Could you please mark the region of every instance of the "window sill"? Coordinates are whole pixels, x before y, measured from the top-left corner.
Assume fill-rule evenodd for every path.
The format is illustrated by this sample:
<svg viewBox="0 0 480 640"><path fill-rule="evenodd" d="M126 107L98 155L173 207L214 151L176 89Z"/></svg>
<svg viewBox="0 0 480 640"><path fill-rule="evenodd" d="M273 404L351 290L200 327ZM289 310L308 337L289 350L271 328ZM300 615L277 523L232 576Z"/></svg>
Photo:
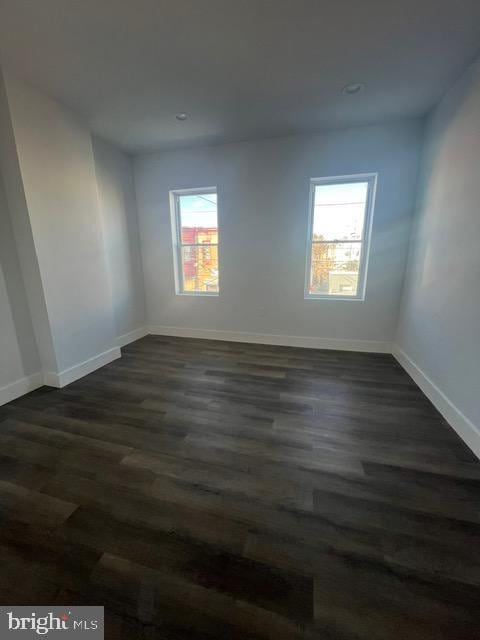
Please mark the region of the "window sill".
<svg viewBox="0 0 480 640"><path fill-rule="evenodd" d="M176 291L176 296L187 297L219 297L219 293L217 292L213 293L201 292L180 292Z"/></svg>
<svg viewBox="0 0 480 640"><path fill-rule="evenodd" d="M320 301L318 300L329 301L346 301L353 302L351 301L360 302L365 302L365 296L345 296L330 294L332 295L318 295L310 294L308 295L304 295L304 300L313 300Z"/></svg>

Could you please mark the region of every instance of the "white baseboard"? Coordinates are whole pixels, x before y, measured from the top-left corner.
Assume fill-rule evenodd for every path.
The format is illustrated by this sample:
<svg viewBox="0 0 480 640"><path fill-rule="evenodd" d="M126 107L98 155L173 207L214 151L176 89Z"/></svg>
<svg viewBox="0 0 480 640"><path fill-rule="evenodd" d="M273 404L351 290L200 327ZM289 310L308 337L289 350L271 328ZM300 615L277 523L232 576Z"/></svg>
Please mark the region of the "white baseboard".
<svg viewBox="0 0 480 640"><path fill-rule="evenodd" d="M419 367L400 347L394 344L392 353L400 364L407 372L459 436L469 447L478 458L480 458L480 428L473 424L458 408Z"/></svg>
<svg viewBox="0 0 480 640"><path fill-rule="evenodd" d="M5 386L0 388L0 406L14 400L19 397L36 389L43 385L43 376L41 372L39 372L22 378Z"/></svg>
<svg viewBox="0 0 480 640"><path fill-rule="evenodd" d="M148 333L147 328L141 327L137 329L117 337L117 346L122 347L141 338L146 336Z"/></svg>
<svg viewBox="0 0 480 640"><path fill-rule="evenodd" d="M114 347L74 366L59 372L43 372L43 381L45 385L61 388L121 357L121 352L119 347Z"/></svg>
<svg viewBox="0 0 480 640"><path fill-rule="evenodd" d="M392 346L390 342L361 340L336 339L270 334L266 334L206 329L196 329L179 327L149 326L148 333L155 335L210 339L215 340L286 346L308 348L342 350L385 353L391 353Z"/></svg>

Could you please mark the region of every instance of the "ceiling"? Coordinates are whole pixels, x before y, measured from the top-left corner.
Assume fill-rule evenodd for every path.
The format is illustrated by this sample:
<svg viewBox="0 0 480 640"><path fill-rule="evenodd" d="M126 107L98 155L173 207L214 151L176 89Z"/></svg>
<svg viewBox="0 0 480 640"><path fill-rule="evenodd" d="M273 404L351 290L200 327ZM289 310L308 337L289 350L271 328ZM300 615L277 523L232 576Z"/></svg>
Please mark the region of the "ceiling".
<svg viewBox="0 0 480 640"><path fill-rule="evenodd" d="M0 54L5 65L24 79L82 114L95 132L133 152L264 137L342 127L424 115L480 50L480 0L40 0L0 0ZM342 95L342 86L354 82L366 83L366 90L354 96ZM175 120L176 112L186 112L189 116L185 123Z"/></svg>

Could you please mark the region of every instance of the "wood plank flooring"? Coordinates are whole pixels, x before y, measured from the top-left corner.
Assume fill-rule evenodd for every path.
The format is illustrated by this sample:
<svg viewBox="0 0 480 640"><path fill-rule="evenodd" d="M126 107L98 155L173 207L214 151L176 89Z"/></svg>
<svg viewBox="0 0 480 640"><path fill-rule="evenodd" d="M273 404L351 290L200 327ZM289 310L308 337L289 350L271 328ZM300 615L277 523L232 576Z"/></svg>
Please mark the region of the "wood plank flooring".
<svg viewBox="0 0 480 640"><path fill-rule="evenodd" d="M106 639L174 639L471 640L480 638L480 464L390 355L314 350L150 336L124 347L122 358L61 390L44 387L0 409L0 604L100 604L106 607Z"/></svg>

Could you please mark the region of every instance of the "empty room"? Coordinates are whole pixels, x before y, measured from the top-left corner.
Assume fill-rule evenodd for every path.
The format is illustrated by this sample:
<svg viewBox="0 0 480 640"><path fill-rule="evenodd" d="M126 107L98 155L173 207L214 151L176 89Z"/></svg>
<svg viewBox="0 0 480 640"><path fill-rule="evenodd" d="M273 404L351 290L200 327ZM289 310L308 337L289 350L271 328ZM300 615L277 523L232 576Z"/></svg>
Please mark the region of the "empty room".
<svg viewBox="0 0 480 640"><path fill-rule="evenodd" d="M471 0L0 0L0 638L77 637L117 640L480 640L480 1Z"/></svg>

